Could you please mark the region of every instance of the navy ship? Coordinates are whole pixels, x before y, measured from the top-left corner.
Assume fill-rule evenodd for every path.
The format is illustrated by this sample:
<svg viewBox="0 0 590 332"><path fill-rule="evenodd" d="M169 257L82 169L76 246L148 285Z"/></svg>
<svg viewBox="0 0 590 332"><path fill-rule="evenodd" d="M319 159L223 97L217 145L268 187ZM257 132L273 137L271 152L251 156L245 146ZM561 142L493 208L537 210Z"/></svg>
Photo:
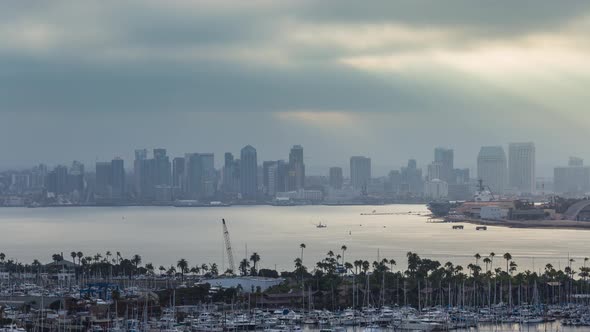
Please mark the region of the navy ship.
<svg viewBox="0 0 590 332"><path fill-rule="evenodd" d="M429 203L427 207L435 217L443 217L448 215L453 205L448 201L434 201Z"/></svg>

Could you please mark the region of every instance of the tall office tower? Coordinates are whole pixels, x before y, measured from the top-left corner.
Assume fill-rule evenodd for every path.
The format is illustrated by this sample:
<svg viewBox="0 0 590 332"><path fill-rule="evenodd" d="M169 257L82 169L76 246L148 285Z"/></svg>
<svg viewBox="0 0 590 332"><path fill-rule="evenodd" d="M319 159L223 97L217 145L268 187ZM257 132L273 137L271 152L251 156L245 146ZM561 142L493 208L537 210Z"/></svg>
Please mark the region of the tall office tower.
<svg viewBox="0 0 590 332"><path fill-rule="evenodd" d="M532 193L536 190L535 173L535 145L531 141L526 143L513 143L509 144L509 180L511 189L514 189L526 193Z"/></svg>
<svg viewBox="0 0 590 332"><path fill-rule="evenodd" d="M94 193L101 198L110 198L112 195L112 175L113 175L111 162L96 162L95 169L96 173L95 180Z"/></svg>
<svg viewBox="0 0 590 332"><path fill-rule="evenodd" d="M257 181L258 174L257 155L256 149L250 145L245 146L241 151L240 174L240 191L243 199L255 199L257 196L257 190L258 186Z"/></svg>
<svg viewBox="0 0 590 332"><path fill-rule="evenodd" d="M184 159L185 159L184 186L187 197L194 199L198 199L201 190L202 176L202 168L200 156L198 153L186 153Z"/></svg>
<svg viewBox="0 0 590 332"><path fill-rule="evenodd" d="M172 186L176 188L183 188L183 182L185 166L185 158L181 157L177 157L173 159L172 164Z"/></svg>
<svg viewBox="0 0 590 332"><path fill-rule="evenodd" d="M142 174L141 176L142 171L142 167L144 164L144 162L147 158L147 149L135 149L134 172L134 191L137 196L141 196L141 188Z"/></svg>
<svg viewBox="0 0 590 332"><path fill-rule="evenodd" d="M437 179L442 180L446 182L446 180L443 180L444 174L443 164L439 162L433 162L427 166L427 180L430 181Z"/></svg>
<svg viewBox="0 0 590 332"><path fill-rule="evenodd" d="M424 189L424 183L422 175L422 169L417 169L417 163L415 159L409 159L406 167L402 167L400 173L400 188L399 193L406 194L418 195L423 193Z"/></svg>
<svg viewBox="0 0 590 332"><path fill-rule="evenodd" d="M201 190L199 193L199 198L211 198L216 194L217 180L216 171L214 167L214 153L202 153L198 155L200 155L201 168L202 173L201 178Z"/></svg>
<svg viewBox="0 0 590 332"><path fill-rule="evenodd" d="M154 168L154 177L153 182L154 186L171 186L171 164L169 158L166 153L166 149L159 148L153 150Z"/></svg>
<svg viewBox="0 0 590 332"><path fill-rule="evenodd" d="M489 187L494 193L500 194L504 192L507 181L507 165L506 156L504 150L501 146L485 146L481 148L477 158L477 169L478 179L482 180L484 185Z"/></svg>
<svg viewBox="0 0 590 332"><path fill-rule="evenodd" d="M47 187L46 186L46 179L48 171L47 170L47 166L43 164L39 164L38 166L33 167L31 174L31 187L35 189L39 189Z"/></svg>
<svg viewBox="0 0 590 332"><path fill-rule="evenodd" d="M236 163L233 154L227 151L224 156L224 165L222 175L222 191L225 193L233 193L236 187L234 184L234 174L236 171Z"/></svg>
<svg viewBox="0 0 590 332"><path fill-rule="evenodd" d="M65 194L69 193L68 182L68 167L61 165L55 167L52 171L47 174L47 188L48 192L51 192L57 194Z"/></svg>
<svg viewBox="0 0 590 332"><path fill-rule="evenodd" d="M329 170L329 184L331 188L336 189L342 189L343 181L343 171L341 167L331 167Z"/></svg>
<svg viewBox="0 0 590 332"><path fill-rule="evenodd" d="M264 189L267 196L273 197L277 194L277 190L279 167L278 163L275 160L274 162L267 164L267 168L265 174L264 180L268 182Z"/></svg>
<svg viewBox="0 0 590 332"><path fill-rule="evenodd" d="M275 192L284 192L288 191L289 169L289 165L283 160L278 160L277 163L277 172L276 177Z"/></svg>
<svg viewBox="0 0 590 332"><path fill-rule="evenodd" d="M564 194L567 196L580 196L585 194L590 191L590 167L584 166L583 159L574 157L571 156L567 167L556 167L554 170L554 191L560 194Z"/></svg>
<svg viewBox="0 0 590 332"><path fill-rule="evenodd" d="M111 191L111 198L122 199L125 195L125 175L124 162L122 158L116 158L111 161L111 173L110 182L112 190Z"/></svg>
<svg viewBox="0 0 590 332"><path fill-rule="evenodd" d="M371 179L371 159L363 156L354 156L350 158L350 173L351 183L354 189L366 189Z"/></svg>
<svg viewBox="0 0 590 332"><path fill-rule="evenodd" d="M263 161L262 169L263 175L262 173L263 193L270 196L274 194L276 189L276 181L277 169L276 165L278 161ZM270 173L271 171L269 168L274 167L272 176ZM275 187L271 188L271 180L272 182L272 186L275 186ZM274 175L275 178L271 179Z"/></svg>
<svg viewBox="0 0 590 332"><path fill-rule="evenodd" d="M440 164L440 175L439 179L440 179L449 183L453 183L454 156L454 152L452 149L448 149L439 147L434 150L434 162Z"/></svg>
<svg viewBox="0 0 590 332"><path fill-rule="evenodd" d="M303 156L303 147L300 145L295 145L290 149L289 160L289 186L288 190L294 190L303 189L305 185L305 168Z"/></svg>
<svg viewBox="0 0 590 332"><path fill-rule="evenodd" d="M84 172L84 164L78 161L73 161L68 174L69 180L69 191L71 192L76 191L81 194L83 193L85 185Z"/></svg>

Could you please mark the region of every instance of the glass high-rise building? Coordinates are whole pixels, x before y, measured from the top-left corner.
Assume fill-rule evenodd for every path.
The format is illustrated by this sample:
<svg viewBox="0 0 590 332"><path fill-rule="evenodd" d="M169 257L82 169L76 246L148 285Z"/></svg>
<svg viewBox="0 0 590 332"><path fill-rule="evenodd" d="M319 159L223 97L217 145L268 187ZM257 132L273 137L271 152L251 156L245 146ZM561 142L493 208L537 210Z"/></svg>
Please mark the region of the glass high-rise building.
<svg viewBox="0 0 590 332"><path fill-rule="evenodd" d="M240 172L240 191L242 198L247 199L256 199L257 195L258 187L258 176L257 153L256 149L250 145L245 146L241 151Z"/></svg>
<svg viewBox="0 0 590 332"><path fill-rule="evenodd" d="M305 185L305 168L303 152L303 147L300 145L295 145L290 149L289 160L289 186L288 190L294 190L303 189Z"/></svg>

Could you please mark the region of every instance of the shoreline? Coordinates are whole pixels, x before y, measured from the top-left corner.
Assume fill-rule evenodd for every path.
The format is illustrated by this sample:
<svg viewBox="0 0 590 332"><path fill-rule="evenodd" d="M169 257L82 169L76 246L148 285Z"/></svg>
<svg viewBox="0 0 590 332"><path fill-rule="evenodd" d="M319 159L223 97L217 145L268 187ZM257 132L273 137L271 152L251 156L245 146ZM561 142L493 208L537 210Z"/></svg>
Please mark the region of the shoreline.
<svg viewBox="0 0 590 332"><path fill-rule="evenodd" d="M450 221L448 223L466 223L485 226L494 226L512 228L522 228L545 229L557 229L590 230L590 222L565 220L526 220L522 221L518 220L492 220L470 219L460 219L462 220Z"/></svg>

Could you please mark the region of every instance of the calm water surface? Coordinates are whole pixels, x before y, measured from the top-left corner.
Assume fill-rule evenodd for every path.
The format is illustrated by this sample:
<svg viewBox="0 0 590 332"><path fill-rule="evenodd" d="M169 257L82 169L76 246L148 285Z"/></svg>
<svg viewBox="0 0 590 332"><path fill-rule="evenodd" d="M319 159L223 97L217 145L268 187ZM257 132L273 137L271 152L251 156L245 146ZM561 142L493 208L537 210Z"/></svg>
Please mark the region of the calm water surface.
<svg viewBox="0 0 590 332"><path fill-rule="evenodd" d="M541 229L517 229L489 227L487 231L475 231L475 225L466 224L463 231L452 230L450 224L430 224L424 216L401 214L409 212L427 214L426 207L421 205L390 205L377 207L365 206L305 206L297 207L241 206L218 208L192 208L152 207L10 208L0 209L0 251L20 261L29 262L36 258L44 262L50 261L52 253L63 252L67 258L71 251L81 251L88 255L120 251L124 257L139 253L145 262L152 262L157 265L169 265L181 258L187 259L191 265L215 262L221 265L225 262L221 218L227 219L236 262L255 251L262 257L261 267L285 269L293 269L293 259L300 255L299 243L305 243L304 264L309 265L318 261L331 249L338 254L342 245L349 247L345 254L346 261L365 259L372 261L381 258L396 259L400 268L405 268L405 253L412 250L424 257L464 264L473 263L473 255L477 252L484 256L493 251L497 254L497 266L504 266L501 255L506 252L511 253L519 267L538 270L548 263L564 267L569 256L576 259L576 264L582 264L582 258L590 255L590 231ZM400 214L395 215L363 216L359 214L374 211ZM327 224L327 228L319 229L314 226L320 221Z"/></svg>

